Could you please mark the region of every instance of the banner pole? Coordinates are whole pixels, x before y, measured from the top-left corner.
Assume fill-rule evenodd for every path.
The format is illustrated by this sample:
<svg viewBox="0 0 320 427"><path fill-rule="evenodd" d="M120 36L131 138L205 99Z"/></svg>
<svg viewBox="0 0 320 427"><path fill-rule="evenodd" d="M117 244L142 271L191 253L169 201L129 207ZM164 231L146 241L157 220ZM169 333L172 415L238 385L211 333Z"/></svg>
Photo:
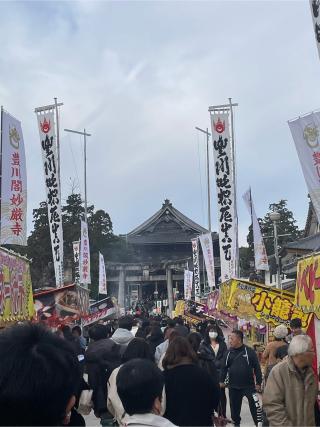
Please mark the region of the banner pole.
<svg viewBox="0 0 320 427"><path fill-rule="evenodd" d="M54 100L55 104L56 125L57 139L57 147L58 165L58 174L59 180L60 190L61 192L61 184L60 165L60 140L59 129L59 125L58 106L57 99L55 96Z"/></svg>
<svg viewBox="0 0 320 427"><path fill-rule="evenodd" d="M84 128L84 186L85 210L85 219L86 223L88 223L87 212L87 167L86 148L86 131Z"/></svg>
<svg viewBox="0 0 320 427"><path fill-rule="evenodd" d="M234 124L233 107L232 100L233 99L229 98L229 104L231 120L231 131L232 141L231 148L232 146L233 168L234 190L234 206L235 210L236 228L236 252L235 257L236 265L235 272L237 277L239 277L239 250L238 229L238 225L237 204L237 193L236 172L236 160L235 153L234 128Z"/></svg>
<svg viewBox="0 0 320 427"><path fill-rule="evenodd" d="M253 219L252 204L252 200L251 187L249 187L250 206L251 222L252 230L252 234L253 244L254 246L254 240L253 223ZM256 271L255 255L255 252L254 254L254 265Z"/></svg>

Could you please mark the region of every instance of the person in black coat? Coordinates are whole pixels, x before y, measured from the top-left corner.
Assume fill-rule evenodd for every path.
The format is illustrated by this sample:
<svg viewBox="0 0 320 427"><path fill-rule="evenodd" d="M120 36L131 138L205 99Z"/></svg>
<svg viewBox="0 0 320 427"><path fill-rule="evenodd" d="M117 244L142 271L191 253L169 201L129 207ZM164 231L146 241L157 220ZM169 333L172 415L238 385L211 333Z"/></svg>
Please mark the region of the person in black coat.
<svg viewBox="0 0 320 427"><path fill-rule="evenodd" d="M189 342L186 338L178 336L170 343L163 361L166 398L166 410L164 417L168 419L174 424L178 426L208 426L212 425L212 416L219 401L219 388L207 371L199 367L197 357Z"/></svg>
<svg viewBox="0 0 320 427"><path fill-rule="evenodd" d="M209 350L205 347L201 346L202 339L200 334L196 332L193 332L189 334L187 338L196 354L198 358L198 366L207 371L210 375L213 381L218 385L219 381L219 377L217 369L215 363L215 357L213 352Z"/></svg>
<svg viewBox="0 0 320 427"><path fill-rule="evenodd" d="M217 372L218 376L220 377L223 362L227 352L227 348L222 331L216 324L209 324L204 335L204 339L201 344L199 349L200 353L205 354L209 357L211 356L214 360L214 362ZM224 388L220 388L220 399L218 411L218 414L226 419L226 406L227 402L225 390Z"/></svg>
<svg viewBox="0 0 320 427"><path fill-rule="evenodd" d="M146 339L150 347L150 350L153 356L154 356L156 349L156 347L164 342L164 335L162 331L160 326L152 326L149 334Z"/></svg>
<svg viewBox="0 0 320 427"><path fill-rule="evenodd" d="M227 372L229 376L229 381L228 381L231 416L235 426L240 426L241 419L240 415L242 402L244 395L248 399L250 411L255 424L258 425L258 416L255 398L256 392L261 392L262 374L257 355L253 349L243 344L243 333L238 330L234 330L230 336L230 348L225 357L221 371L220 380L220 386L224 388Z"/></svg>
<svg viewBox="0 0 320 427"><path fill-rule="evenodd" d="M105 325L100 324L96 324L89 329L90 342L85 354L85 360L88 376L88 383L93 392L92 399L94 412L96 417L100 418L102 422L113 417L108 413L107 406L107 382L113 370L121 364L120 346L108 337L108 331Z"/></svg>

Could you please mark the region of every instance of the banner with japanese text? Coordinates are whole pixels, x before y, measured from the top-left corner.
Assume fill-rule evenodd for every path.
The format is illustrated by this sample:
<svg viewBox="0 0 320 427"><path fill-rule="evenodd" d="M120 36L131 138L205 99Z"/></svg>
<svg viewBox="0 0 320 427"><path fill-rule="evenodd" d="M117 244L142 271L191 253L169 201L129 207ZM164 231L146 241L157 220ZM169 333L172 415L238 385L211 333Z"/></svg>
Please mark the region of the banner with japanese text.
<svg viewBox="0 0 320 427"><path fill-rule="evenodd" d="M23 134L22 133L21 122L2 109L2 143L1 164L2 168L1 183L1 217L0 244L27 245L27 225L26 221L27 215L27 187L26 164Z"/></svg>
<svg viewBox="0 0 320 427"><path fill-rule="evenodd" d="M85 221L81 221L81 232L80 255L80 283L86 285L91 284L90 263L90 248L89 243L88 226L86 222Z"/></svg>
<svg viewBox="0 0 320 427"><path fill-rule="evenodd" d="M311 200L319 223L320 223L320 112L313 112L288 122L291 133L294 141L301 166Z"/></svg>
<svg viewBox="0 0 320 427"><path fill-rule="evenodd" d="M103 255L99 252L99 294L107 294L107 285L106 272L104 259Z"/></svg>
<svg viewBox="0 0 320 427"><path fill-rule="evenodd" d="M229 111L222 113L215 113L211 114L212 137L213 144L214 162L215 177L217 200L218 224L220 251L221 277L221 283L236 276L237 260L237 220L235 198L235 181L233 169L234 169L233 163L234 161L229 129Z"/></svg>
<svg viewBox="0 0 320 427"><path fill-rule="evenodd" d="M1 249L0 250L0 326L4 326L6 322L9 322L31 320L35 312L34 309L32 287L29 262L23 258L16 256L11 252Z"/></svg>
<svg viewBox="0 0 320 427"><path fill-rule="evenodd" d="M251 194L251 188L243 195L243 199L251 217L252 221L253 235L254 245L255 267L256 270L264 270L268 271L269 270L267 253L266 250L261 231L257 216L254 207Z"/></svg>
<svg viewBox="0 0 320 427"><path fill-rule="evenodd" d="M303 313L301 309L296 306L294 300L294 294L288 292L282 291L258 284L239 280L231 280L228 284L230 288L230 294L228 304L228 308L230 312L236 315L240 318L247 318L254 317L262 320L268 323L279 324L284 324L289 327L290 321L295 318L300 318L302 322L302 327L305 328L309 325L312 315Z"/></svg>
<svg viewBox="0 0 320 427"><path fill-rule="evenodd" d="M306 313L315 313L320 320L320 255L315 255L303 259L298 262L297 269L297 277L295 299L295 303L300 309Z"/></svg>
<svg viewBox="0 0 320 427"><path fill-rule="evenodd" d="M200 298L201 294L200 278L199 259L199 255L198 238L196 238L191 240L192 245L193 263L194 283L195 293L195 297L196 299Z"/></svg>
<svg viewBox="0 0 320 427"><path fill-rule="evenodd" d="M312 19L315 37L319 56L320 56L320 1L318 0L309 0L311 9Z"/></svg>
<svg viewBox="0 0 320 427"><path fill-rule="evenodd" d="M215 286L215 276L214 261L214 257L212 239L211 233L210 232L199 236L199 238L201 245L204 259L207 273L209 287L211 290L216 287Z"/></svg>
<svg viewBox="0 0 320 427"><path fill-rule="evenodd" d="M184 270L184 299L186 300L190 300L192 296L192 288L193 276L193 272L188 270Z"/></svg>
<svg viewBox="0 0 320 427"><path fill-rule="evenodd" d="M74 279L75 283L79 284L80 282L80 264L79 260L80 252L80 241L74 241L73 244L73 248L74 264L74 268L75 272L74 275Z"/></svg>
<svg viewBox="0 0 320 427"><path fill-rule="evenodd" d="M47 198L48 215L52 249L56 283L56 287L62 287L64 284L63 261L64 257L63 250L63 238L60 183L59 170L58 166L59 162L57 151L57 146L55 130L54 113L53 110L37 114L39 132L40 136L42 157L43 163L45 183Z"/></svg>

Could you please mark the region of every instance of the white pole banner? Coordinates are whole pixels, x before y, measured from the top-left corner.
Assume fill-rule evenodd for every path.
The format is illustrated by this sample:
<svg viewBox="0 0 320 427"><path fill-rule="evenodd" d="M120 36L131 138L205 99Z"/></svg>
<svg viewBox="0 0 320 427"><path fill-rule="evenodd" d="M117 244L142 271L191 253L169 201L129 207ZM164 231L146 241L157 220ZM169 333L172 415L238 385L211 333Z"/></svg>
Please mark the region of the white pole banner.
<svg viewBox="0 0 320 427"><path fill-rule="evenodd" d="M2 109L2 151L1 164L2 168L1 187L1 225L0 236L1 234L0 244L27 245L27 232L26 228L27 206L27 187L26 164L23 135L20 122Z"/></svg>
<svg viewBox="0 0 320 427"><path fill-rule="evenodd" d="M296 148L304 176L307 185L308 191L312 201L319 224L320 222L320 112L314 112L288 122L289 126Z"/></svg>
<svg viewBox="0 0 320 427"><path fill-rule="evenodd" d="M54 112L51 110L46 112L37 114L39 132L40 136L42 156L47 197L48 216L51 239L54 266L56 282L56 286L60 287L64 285L63 266L63 235L62 222L61 199L60 179L59 174L56 136L55 131Z"/></svg>
<svg viewBox="0 0 320 427"><path fill-rule="evenodd" d="M318 51L319 57L320 55L320 1L318 0L309 0L310 2L311 11L315 36Z"/></svg>
<svg viewBox="0 0 320 427"><path fill-rule="evenodd" d="M80 246L80 241L74 241L73 244L74 265L75 267L75 275L74 279L75 283L80 284L80 270L79 266Z"/></svg>
<svg viewBox="0 0 320 427"><path fill-rule="evenodd" d="M191 240L192 245L193 263L194 282L195 288L195 297L196 299L201 297L200 277L199 264L199 255L198 238L196 238Z"/></svg>
<svg viewBox="0 0 320 427"><path fill-rule="evenodd" d="M103 255L99 252L99 294L106 294L107 296L107 285L106 272L104 259Z"/></svg>
<svg viewBox="0 0 320 427"><path fill-rule="evenodd" d="M219 229L220 258L221 270L221 283L236 276L237 258L237 221L235 203L235 185L232 149L229 128L229 112L225 113L215 113L211 114L212 135L215 168L215 174L217 197L217 205Z"/></svg>
<svg viewBox="0 0 320 427"><path fill-rule="evenodd" d="M85 221L81 221L81 233L80 256L80 283L86 285L91 284L90 265L90 252L89 243L88 226L86 222Z"/></svg>
<svg viewBox="0 0 320 427"><path fill-rule="evenodd" d="M192 286L193 276L193 272L188 270L185 270L184 273L184 299L187 300L191 300L192 294Z"/></svg>
<svg viewBox="0 0 320 427"><path fill-rule="evenodd" d="M268 260L266 250L261 231L257 216L255 211L251 195L251 188L243 195L243 199L246 205L252 220L253 234L254 245L255 267L256 270L264 270L269 271Z"/></svg>
<svg viewBox="0 0 320 427"><path fill-rule="evenodd" d="M211 290L216 287L215 286L215 280L214 259L213 249L212 238L210 231L209 233L204 234L199 236L199 238L201 245L204 259L207 273L208 281L209 286Z"/></svg>

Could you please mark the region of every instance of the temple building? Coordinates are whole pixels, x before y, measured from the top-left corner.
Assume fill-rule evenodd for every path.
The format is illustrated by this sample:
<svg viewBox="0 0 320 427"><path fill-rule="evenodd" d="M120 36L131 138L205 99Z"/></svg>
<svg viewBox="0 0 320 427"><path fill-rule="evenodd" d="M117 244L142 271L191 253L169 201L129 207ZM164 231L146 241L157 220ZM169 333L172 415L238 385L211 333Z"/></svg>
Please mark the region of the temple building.
<svg viewBox="0 0 320 427"><path fill-rule="evenodd" d="M183 297L184 269L193 270L191 239L209 231L205 228L191 220L173 206L171 202L166 199L158 211L143 223L125 235L120 235L132 252L132 262L122 263L110 263L106 264L108 285L110 294L117 297L120 307L128 308L137 300L152 300L167 305L170 313L174 307L174 300L179 297ZM213 231L212 236L215 261L216 282L220 276L220 267L218 234ZM208 292L207 283L203 260L200 249L199 263L202 293Z"/></svg>

